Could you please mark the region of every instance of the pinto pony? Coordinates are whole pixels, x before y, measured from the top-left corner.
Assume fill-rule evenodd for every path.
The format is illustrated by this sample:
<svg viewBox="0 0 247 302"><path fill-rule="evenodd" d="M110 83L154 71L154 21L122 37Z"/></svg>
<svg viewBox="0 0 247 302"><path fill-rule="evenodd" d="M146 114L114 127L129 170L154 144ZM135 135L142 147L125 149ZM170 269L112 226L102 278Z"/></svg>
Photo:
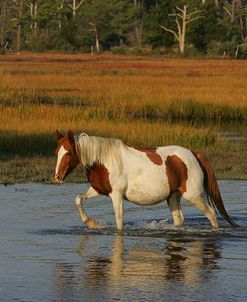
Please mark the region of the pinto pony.
<svg viewBox="0 0 247 302"><path fill-rule="evenodd" d="M214 229L219 227L216 217L216 213L234 227L238 226L226 212L219 190L214 172L204 154L191 151L179 146L168 146L153 148L138 148L130 146L117 139L111 139L93 136L89 136L84 133L76 136L69 130L66 137L56 130L58 145L56 152L56 165L54 173L54 182L61 184L65 178L78 164L82 164L86 169L87 178L91 186L85 193L77 196L75 201L82 220L89 228L97 228L98 224L95 220L88 217L83 208L82 201L102 194L111 197L114 209L117 227L120 231L123 227L123 199L139 205L154 205L166 200L172 214L174 225L179 226L183 224L184 217L180 204L181 197L185 198L189 203L206 215Z"/></svg>

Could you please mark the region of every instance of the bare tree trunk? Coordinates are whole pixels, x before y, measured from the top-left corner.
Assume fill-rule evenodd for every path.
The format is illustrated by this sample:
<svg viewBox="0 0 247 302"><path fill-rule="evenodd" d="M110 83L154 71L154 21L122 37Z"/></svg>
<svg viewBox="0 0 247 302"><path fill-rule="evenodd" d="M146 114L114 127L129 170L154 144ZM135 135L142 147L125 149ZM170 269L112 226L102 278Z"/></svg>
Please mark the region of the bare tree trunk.
<svg viewBox="0 0 247 302"><path fill-rule="evenodd" d="M61 10L63 9L64 5L64 0L61 0L60 4L61 5L57 7L59 17L58 20L58 27L60 30L62 26L61 17Z"/></svg>
<svg viewBox="0 0 247 302"><path fill-rule="evenodd" d="M224 7L224 8L227 14L229 15L230 19L230 23L233 24L238 20L240 27L241 33L241 37L243 41L245 37L245 35L244 22L243 17L245 13L245 10L243 10L241 0L233 0L231 4L227 6L226 4Z"/></svg>
<svg viewBox="0 0 247 302"><path fill-rule="evenodd" d="M76 14L76 0L73 0L72 6L72 10L73 18L75 18Z"/></svg>
<svg viewBox="0 0 247 302"><path fill-rule="evenodd" d="M21 40L22 26L21 22L22 24L23 8L23 0L13 0L14 4L14 8L16 9L17 13L17 17L18 23L17 21L16 36L16 51L19 52L21 48Z"/></svg>
<svg viewBox="0 0 247 302"><path fill-rule="evenodd" d="M37 31L37 4L35 1L33 4L33 2L29 4L30 12L31 20L30 27L33 35L36 35Z"/></svg>
<svg viewBox="0 0 247 302"><path fill-rule="evenodd" d="M233 0L231 6L231 24L233 24L235 19L236 4L236 0Z"/></svg>
<svg viewBox="0 0 247 302"><path fill-rule="evenodd" d="M204 18L202 16L198 15L201 11L202 10L197 10L190 12L188 12L188 5L184 5L183 8L176 7L176 12L173 12L175 13L168 15L175 17L175 22L177 26L177 32L173 30L161 25L161 29L162 28L168 32L172 33L179 44L179 50L182 55L184 54L185 50L185 42L187 25L192 22L200 18Z"/></svg>
<svg viewBox="0 0 247 302"><path fill-rule="evenodd" d="M135 31L136 45L138 49L141 49L142 45L143 26L143 14L141 17L136 14L135 15ZM138 11L140 12L143 7L143 0L134 0L134 8Z"/></svg>
<svg viewBox="0 0 247 302"><path fill-rule="evenodd" d="M239 22L240 22L241 36L242 40L246 39L245 38L244 22L243 17L244 17L242 13L242 1L240 0L238 0L238 10L240 11ZM246 12L247 10L247 5L245 8Z"/></svg>
<svg viewBox="0 0 247 302"><path fill-rule="evenodd" d="M5 40L5 33L6 17L6 0L3 0L2 2L1 15L0 32L1 37L0 38L0 44L1 48L4 48Z"/></svg>
<svg viewBox="0 0 247 302"><path fill-rule="evenodd" d="M37 23L37 19L38 7L36 2L35 1L34 10L34 33L36 36L37 32L37 26L38 28Z"/></svg>
<svg viewBox="0 0 247 302"><path fill-rule="evenodd" d="M186 21L187 15L187 7L185 4L184 7L182 17L182 29L180 41L180 51L183 55L184 54L185 48L185 43L186 29L187 21L186 23L187 19Z"/></svg>
<svg viewBox="0 0 247 302"><path fill-rule="evenodd" d="M22 25L21 25L23 10L23 0L20 0L19 2L18 15L19 19L17 29L17 52L20 52L21 46L21 35Z"/></svg>
<svg viewBox="0 0 247 302"><path fill-rule="evenodd" d="M73 20L76 16L77 10L79 9L82 4L83 4L84 0L82 0L77 3L77 2L76 0L72 0L72 4L69 4L69 6L72 10Z"/></svg>
<svg viewBox="0 0 247 302"><path fill-rule="evenodd" d="M95 46L96 52L99 52L100 50L100 41L99 39L97 27L95 23L89 23L90 26L92 26L92 30L95 34Z"/></svg>

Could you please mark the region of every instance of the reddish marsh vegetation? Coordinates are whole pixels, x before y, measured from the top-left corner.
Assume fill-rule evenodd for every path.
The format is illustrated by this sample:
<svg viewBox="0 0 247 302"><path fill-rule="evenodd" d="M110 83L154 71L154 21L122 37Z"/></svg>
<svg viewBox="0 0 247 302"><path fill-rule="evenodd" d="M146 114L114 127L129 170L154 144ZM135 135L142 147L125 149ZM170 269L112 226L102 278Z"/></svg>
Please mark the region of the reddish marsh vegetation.
<svg viewBox="0 0 247 302"><path fill-rule="evenodd" d="M132 56L101 55L97 56L86 55L44 54L25 54L2 56L0 68L1 79L0 86L0 98L1 114L0 118L1 146L1 181L8 181L8 160L12 159L11 168L15 162L12 158L17 154L23 157L29 156L42 159L47 163L52 160L54 143L53 134L55 129L65 130L69 128L76 132L85 132L98 135L119 137L135 145L155 145L178 144L194 149L206 150L215 162L222 177L243 177L244 172L239 167L237 172L233 173L234 168L224 168L225 164L219 164L218 154L225 154L223 160L229 162L228 158L234 160L239 153L246 153L245 146L239 144L231 146L218 137L215 126L205 126L205 121L237 120L247 122L247 102L246 81L247 63L243 61L191 60L181 60ZM49 179L48 164L44 164L45 169L39 179ZM23 169L27 166L15 165L19 169ZM200 121L204 121L204 126L198 126Z"/></svg>

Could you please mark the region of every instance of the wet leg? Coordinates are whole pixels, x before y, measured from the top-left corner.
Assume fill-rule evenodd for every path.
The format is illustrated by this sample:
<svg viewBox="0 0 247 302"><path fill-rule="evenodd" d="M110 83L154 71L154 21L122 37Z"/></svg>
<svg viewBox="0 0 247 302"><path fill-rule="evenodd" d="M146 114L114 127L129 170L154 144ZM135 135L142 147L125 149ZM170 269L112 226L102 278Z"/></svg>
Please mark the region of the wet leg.
<svg viewBox="0 0 247 302"><path fill-rule="evenodd" d="M123 197L121 193L119 192L112 192L110 195L110 196L112 200L113 205L115 214L115 218L118 231L123 229Z"/></svg>
<svg viewBox="0 0 247 302"><path fill-rule="evenodd" d="M175 192L167 199L168 205L173 217L173 221L175 226L180 226L183 224L184 220L184 216L182 211L181 208L180 202L181 196L179 192Z"/></svg>
<svg viewBox="0 0 247 302"><path fill-rule="evenodd" d="M86 193L77 195L75 202L80 214L81 220L86 224L88 228L98 228L99 226L99 225L96 220L89 218L89 217L84 210L82 204L82 200L86 200L86 199L94 197L99 196L99 192L95 191L91 186Z"/></svg>
<svg viewBox="0 0 247 302"><path fill-rule="evenodd" d="M219 227L215 213L215 210L206 202L202 196L198 196L198 197L189 198L189 199L186 198L189 202L191 204L195 207L200 211L205 214L205 215L209 220L211 224L214 228L219 228Z"/></svg>

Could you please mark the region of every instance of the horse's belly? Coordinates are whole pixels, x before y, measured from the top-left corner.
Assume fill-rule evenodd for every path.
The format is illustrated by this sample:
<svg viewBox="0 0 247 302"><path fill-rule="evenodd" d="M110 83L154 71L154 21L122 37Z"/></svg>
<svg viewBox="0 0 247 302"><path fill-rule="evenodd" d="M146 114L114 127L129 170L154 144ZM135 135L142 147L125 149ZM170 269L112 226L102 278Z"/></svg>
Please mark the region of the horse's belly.
<svg viewBox="0 0 247 302"><path fill-rule="evenodd" d="M148 184L142 184L134 183L136 184L129 185L127 190L126 191L125 196L127 200L140 205L149 205L156 204L166 199L169 195L169 188L163 184L161 183L157 183L152 185Z"/></svg>

